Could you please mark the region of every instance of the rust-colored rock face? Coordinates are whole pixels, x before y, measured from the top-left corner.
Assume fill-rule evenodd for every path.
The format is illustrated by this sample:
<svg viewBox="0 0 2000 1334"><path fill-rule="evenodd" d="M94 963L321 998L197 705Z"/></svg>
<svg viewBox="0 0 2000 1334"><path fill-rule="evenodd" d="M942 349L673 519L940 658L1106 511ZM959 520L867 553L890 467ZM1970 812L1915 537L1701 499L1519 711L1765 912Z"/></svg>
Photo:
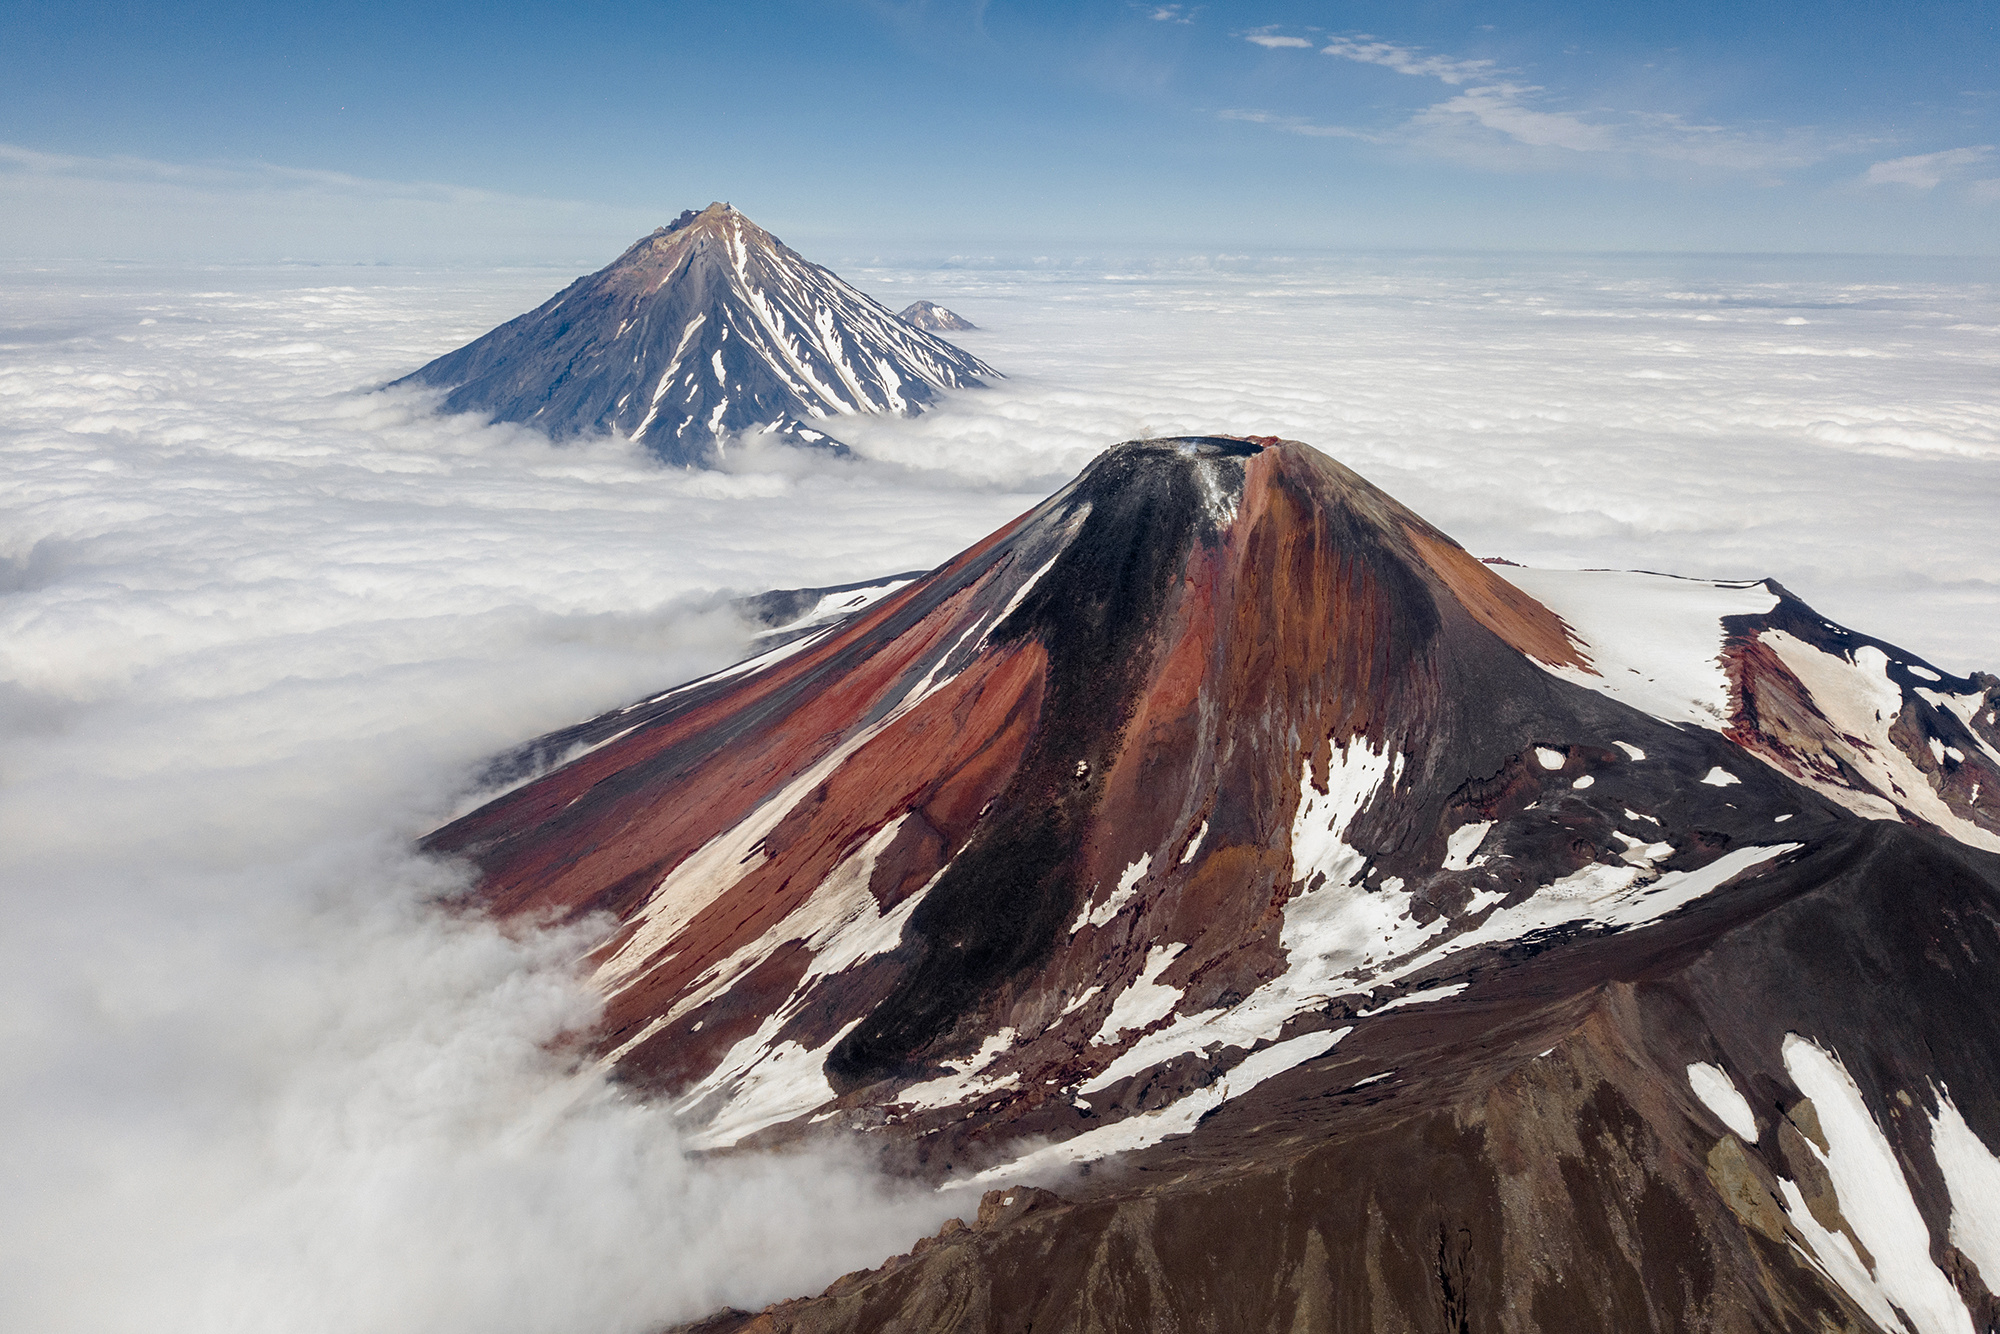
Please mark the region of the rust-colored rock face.
<svg viewBox="0 0 2000 1334"><path fill-rule="evenodd" d="M1829 732L1831 669L1806 655L1803 621L1717 624L1735 724L1681 726L1627 705L1598 674L1610 653L1348 469L1292 441L1206 437L1122 444L1032 513L862 612L772 653L538 743L567 762L431 836L430 847L475 861L493 910L608 923L592 961L608 1006L599 1051L638 1090L675 1101L705 1148L842 1132L875 1142L898 1171L1005 1187L975 1221L814 1299L710 1322L718 1329L1888 1329L1882 1311L1923 1309L1915 1329L1970 1329L1994 1309L1959 1198L1982 1169L1955 1126L1982 1152L2000 1143L2000 861L1939 819L1881 823L1814 789L1865 769L1873 739ZM1901 756L1935 757L1926 792L1981 831L1991 719L1935 671L1936 696L1872 721ZM1903 1202L1856 1197L1856 1163L1902 1162ZM1912 1251L1859 1214L1886 1206L1928 1230ZM1781 1129L1818 1115L1818 1150Z"/></svg>

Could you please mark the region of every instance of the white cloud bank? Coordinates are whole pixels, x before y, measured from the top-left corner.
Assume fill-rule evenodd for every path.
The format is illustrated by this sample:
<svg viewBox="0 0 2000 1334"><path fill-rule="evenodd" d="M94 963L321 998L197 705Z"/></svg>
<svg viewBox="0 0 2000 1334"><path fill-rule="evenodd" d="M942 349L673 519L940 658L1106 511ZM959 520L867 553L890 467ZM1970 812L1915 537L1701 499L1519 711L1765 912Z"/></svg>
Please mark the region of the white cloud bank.
<svg viewBox="0 0 2000 1334"><path fill-rule="evenodd" d="M440 905L458 879L409 853L410 840L449 815L464 774L483 756L533 733L732 660L747 635L713 593L910 567L972 522L989 527L1027 502L981 492L944 517L908 512L921 490L843 472L817 479L672 474L612 444L557 452L529 433L430 417L414 397L350 392L542 294L560 278L340 288L291 274L201 273L159 285L101 269L90 282L13 272L0 311L0 859L0 1181L0 1328L55 1331L642 1331L731 1302L753 1306L878 1261L965 1206L891 1186L850 1156L690 1164L665 1118L575 1068L565 1037L592 1022L596 1005L573 975L578 938L502 931Z"/></svg>
<svg viewBox="0 0 2000 1334"><path fill-rule="evenodd" d="M1717 577L1776 576L1831 616L1962 669L2000 670L2000 534L1985 516L2000 511L2000 292L1993 262L1684 257L1356 258L1218 264L1204 269L851 275L892 304L932 295L983 327L959 340L1014 378L917 421L854 423L845 434L863 448L903 461L949 459L965 474L998 480L1085 458L1096 443L1144 434L1218 430L1304 439L1350 464L1479 552L1549 566L1643 568Z"/></svg>
<svg viewBox="0 0 2000 1334"><path fill-rule="evenodd" d="M0 286L0 832L0 1314L0 1326L41 1331L635 1331L715 1307L802 1292L898 1249L960 1206L911 1199L837 1156L690 1165L663 1118L571 1068L563 1041L594 1013L570 971L574 939L504 932L441 909L451 872L408 855L409 841L451 813L468 766L514 741L725 662L743 643L715 590L838 582L929 565L1020 512L1110 441L1212 429L1294 436L1344 459L1481 552L1541 563L1780 577L1836 617L1959 667L2000 665L2000 307L1991 288L1926 275L1768 263L1352 260L1248 268L848 274L892 303L939 298L985 327L962 340L1013 377L916 421L852 421L843 433L873 461L731 475L666 472L614 442L555 450L527 431L427 416L416 396L356 393L538 302L570 275L291 270L8 269Z"/></svg>

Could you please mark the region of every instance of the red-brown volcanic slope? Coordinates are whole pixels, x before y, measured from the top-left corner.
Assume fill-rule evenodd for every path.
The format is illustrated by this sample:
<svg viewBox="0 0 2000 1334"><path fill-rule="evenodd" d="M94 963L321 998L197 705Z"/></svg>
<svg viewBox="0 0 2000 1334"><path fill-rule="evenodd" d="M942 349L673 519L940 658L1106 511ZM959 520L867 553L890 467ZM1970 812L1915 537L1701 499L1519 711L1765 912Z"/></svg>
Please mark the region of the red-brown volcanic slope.
<svg viewBox="0 0 2000 1334"><path fill-rule="evenodd" d="M636 1087L676 1099L705 1147L813 1133L861 1133L901 1169L936 1179L1059 1180L1067 1200L1016 1190L994 1196L980 1223L815 1300L720 1322L778 1329L1759 1329L1882 1328L1883 1302L1991 1318L1986 1280L1951 1238L1952 1172L1929 1146L1944 1087L1983 1144L2000 1143L2000 859L1915 827L1866 821L1744 752L1759 739L1670 725L1589 689L1590 655L1556 616L1349 470L1295 442L1204 437L1124 444L1032 513L854 618L760 659L551 738L577 757L432 836L430 847L474 859L496 911L607 918L595 979L609 999L601 1049ZM1912 1215L1929 1228L1915 1258L1842 1270L1838 1246L1882 1250L1844 1176L1865 1122L1902 1157ZM1743 1091L1761 1135L1721 1121L1692 1064ZM1819 1051L1839 1053L1861 1112L1828 1105Z"/></svg>

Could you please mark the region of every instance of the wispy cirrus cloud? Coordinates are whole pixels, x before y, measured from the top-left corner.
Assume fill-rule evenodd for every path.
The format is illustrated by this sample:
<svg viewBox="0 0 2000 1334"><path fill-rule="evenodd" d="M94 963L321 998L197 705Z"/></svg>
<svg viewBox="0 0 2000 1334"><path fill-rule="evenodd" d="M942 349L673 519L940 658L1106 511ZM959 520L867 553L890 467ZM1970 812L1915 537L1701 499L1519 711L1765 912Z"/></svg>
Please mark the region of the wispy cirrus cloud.
<svg viewBox="0 0 2000 1334"><path fill-rule="evenodd" d="M1302 37L1280 34L1269 28L1262 28L1240 34L1245 40L1268 49L1301 48L1310 48L1315 44L1310 40Z"/></svg>
<svg viewBox="0 0 2000 1334"><path fill-rule="evenodd" d="M1218 112L1220 119L1264 125L1290 133L1311 137L1337 137L1379 142L1381 137L1366 132L1342 126L1321 124L1304 117L1290 116L1259 110L1231 108Z"/></svg>
<svg viewBox="0 0 2000 1334"><path fill-rule="evenodd" d="M1239 35L1267 49L1316 47L1320 54L1436 81L1458 92L1416 112L1396 126L1380 131L1318 123L1305 118L1266 112L1227 111L1223 118L1266 124L1291 133L1389 144L1491 168L1548 168L1585 160L1631 164L1651 160L1757 175L1774 184L1774 173L1820 161L1841 146L1810 130L1746 128L1692 122L1676 114L1569 105L1545 86L1528 82L1494 60L1431 52L1362 34L1326 37L1314 41L1266 28Z"/></svg>
<svg viewBox="0 0 2000 1334"><path fill-rule="evenodd" d="M1500 83L1469 90L1417 113L1408 125L1457 132L1476 126L1491 130L1528 147L1562 149L1574 152L1610 152L1620 147L1616 131L1610 125L1594 122L1575 112L1539 110L1530 103L1545 91L1535 86Z"/></svg>
<svg viewBox="0 0 2000 1334"><path fill-rule="evenodd" d="M1844 146L1813 131L1780 128L1752 130L1695 122L1671 113L1628 112L1610 108L1564 109L1540 86L1504 82L1471 89L1416 113L1401 130L1402 141L1422 150L1496 166L1558 166L1581 157L1636 162L1649 160L1752 175L1774 185L1778 171L1793 170L1822 160Z"/></svg>
<svg viewBox="0 0 2000 1334"><path fill-rule="evenodd" d="M1375 39L1365 34L1352 37L1333 37L1320 53L1361 63L1379 65L1407 75L1436 78L1449 85L1457 86L1486 77L1495 71L1495 62L1482 59L1465 59L1441 55L1426 55L1417 49Z"/></svg>
<svg viewBox="0 0 2000 1334"><path fill-rule="evenodd" d="M1899 185L1929 192L1947 181L1962 180L1993 163L1995 148L1991 145L1976 145L1879 161L1868 167L1860 179L1867 185ZM1982 185L2000 185L2000 182L1977 182Z"/></svg>
<svg viewBox="0 0 2000 1334"><path fill-rule="evenodd" d="M1154 21L1181 24L1191 24L1202 6L1190 6L1174 3L1166 4L1141 4L1133 6L1145 12L1148 18Z"/></svg>

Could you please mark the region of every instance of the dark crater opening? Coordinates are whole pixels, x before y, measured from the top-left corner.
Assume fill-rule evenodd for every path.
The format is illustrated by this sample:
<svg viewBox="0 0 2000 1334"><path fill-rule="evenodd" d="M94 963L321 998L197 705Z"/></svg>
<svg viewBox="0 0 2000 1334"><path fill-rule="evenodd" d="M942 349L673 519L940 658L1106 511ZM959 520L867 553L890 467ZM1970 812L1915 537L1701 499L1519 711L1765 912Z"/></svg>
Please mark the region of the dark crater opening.
<svg viewBox="0 0 2000 1334"><path fill-rule="evenodd" d="M1223 456L1250 457L1262 452L1265 445L1232 436L1197 436L1165 437L1135 443L1159 446L1171 446L1180 452L1207 457Z"/></svg>

